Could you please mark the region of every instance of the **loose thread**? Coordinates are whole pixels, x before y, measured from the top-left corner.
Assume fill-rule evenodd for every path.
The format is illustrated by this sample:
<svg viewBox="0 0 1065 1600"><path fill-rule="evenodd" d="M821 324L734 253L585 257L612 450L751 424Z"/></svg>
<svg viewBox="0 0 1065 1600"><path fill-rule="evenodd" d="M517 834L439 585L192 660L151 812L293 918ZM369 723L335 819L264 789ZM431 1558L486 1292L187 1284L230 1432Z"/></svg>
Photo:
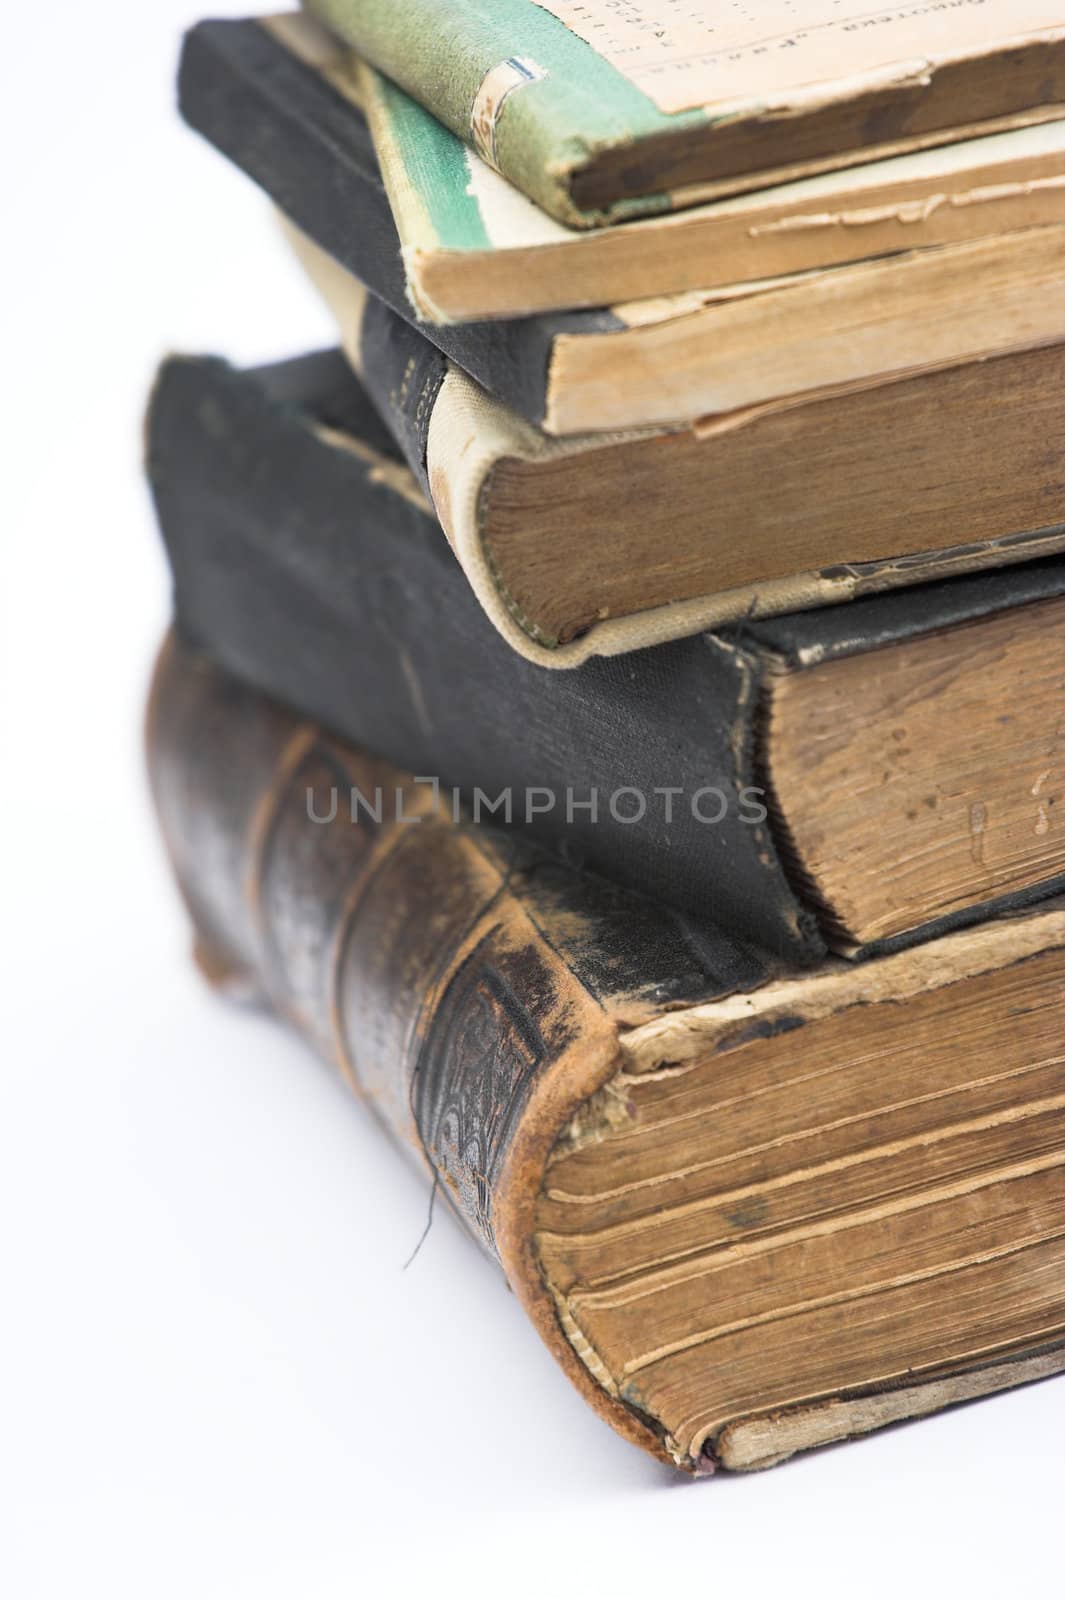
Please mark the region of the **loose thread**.
<svg viewBox="0 0 1065 1600"><path fill-rule="evenodd" d="M435 1200L439 1182L439 1173L435 1171L429 1201L428 1216L422 1233L413 1251L404 1264L401 1270L405 1272L416 1258L429 1234L433 1221Z"/></svg>

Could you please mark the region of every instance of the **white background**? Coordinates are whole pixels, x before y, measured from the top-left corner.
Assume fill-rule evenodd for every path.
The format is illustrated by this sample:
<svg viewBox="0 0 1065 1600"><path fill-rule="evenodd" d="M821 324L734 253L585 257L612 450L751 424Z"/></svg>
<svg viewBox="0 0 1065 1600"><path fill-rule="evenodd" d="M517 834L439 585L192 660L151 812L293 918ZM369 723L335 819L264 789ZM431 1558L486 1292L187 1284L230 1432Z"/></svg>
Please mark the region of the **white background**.
<svg viewBox="0 0 1065 1600"><path fill-rule="evenodd" d="M415 1264L401 1270L425 1223L423 1183L293 1036L209 997L186 961L187 932L152 834L140 758L140 710L152 652L167 617L167 581L139 472L139 420L154 361L169 347L263 360L330 342L323 316L286 259L262 198L176 121L171 87L180 31L196 14L179 0L49 5L7 13L3 54L3 503L0 1079L0 1592L9 1597L300 1596L652 1593L1020 1594L1059 1583L1065 1384L1041 1385L746 1479L682 1482L615 1437L569 1388L491 1267L441 1211Z"/></svg>

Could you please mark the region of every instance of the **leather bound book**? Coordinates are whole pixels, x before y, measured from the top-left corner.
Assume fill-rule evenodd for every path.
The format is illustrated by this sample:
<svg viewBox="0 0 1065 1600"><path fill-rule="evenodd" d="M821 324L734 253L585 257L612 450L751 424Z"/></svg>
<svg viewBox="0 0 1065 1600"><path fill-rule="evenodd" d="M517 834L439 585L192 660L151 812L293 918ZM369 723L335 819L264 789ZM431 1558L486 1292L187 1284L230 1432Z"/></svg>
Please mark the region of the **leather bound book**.
<svg viewBox="0 0 1065 1600"><path fill-rule="evenodd" d="M343 358L335 351L245 373L213 360L175 359L164 366L152 402L147 441L151 483L174 577L177 616L184 633L237 675L408 770L459 788L465 805L533 833L572 862L736 931L797 962L818 962L827 943L847 954L916 939L1065 887L1065 780L1060 751L1061 686L1065 675L1065 561L1042 561L705 633L625 656L593 659L569 672L546 672L509 649L481 610L418 485Z"/></svg>
<svg viewBox="0 0 1065 1600"><path fill-rule="evenodd" d="M559 865L516 836L458 821L426 785L330 737L174 640L160 659L149 718L150 773L162 830L197 933L201 966L216 983L251 984L345 1074L501 1268L564 1371L621 1434L689 1472L764 1466L797 1452L1062 1370L1065 1365L1065 1088L1061 1060L1065 914L1060 901L860 966L830 959L812 974L787 969L733 938Z"/></svg>

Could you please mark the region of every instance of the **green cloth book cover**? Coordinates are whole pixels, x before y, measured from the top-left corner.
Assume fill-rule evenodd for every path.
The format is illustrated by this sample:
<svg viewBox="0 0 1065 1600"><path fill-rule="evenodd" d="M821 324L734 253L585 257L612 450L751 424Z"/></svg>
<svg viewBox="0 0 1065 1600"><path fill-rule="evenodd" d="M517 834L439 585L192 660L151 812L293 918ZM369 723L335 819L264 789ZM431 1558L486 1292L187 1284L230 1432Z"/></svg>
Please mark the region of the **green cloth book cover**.
<svg viewBox="0 0 1065 1600"><path fill-rule="evenodd" d="M590 226L690 204L712 193L760 186L762 175L807 172L850 164L871 150L897 151L948 140L966 131L1049 115L1065 101L1065 30L1059 0L959 0L949 6L870 10L864 0L746 0L716 7L682 0L499 0L455 5L452 0L305 0L306 9L407 92L541 207L571 226Z"/></svg>

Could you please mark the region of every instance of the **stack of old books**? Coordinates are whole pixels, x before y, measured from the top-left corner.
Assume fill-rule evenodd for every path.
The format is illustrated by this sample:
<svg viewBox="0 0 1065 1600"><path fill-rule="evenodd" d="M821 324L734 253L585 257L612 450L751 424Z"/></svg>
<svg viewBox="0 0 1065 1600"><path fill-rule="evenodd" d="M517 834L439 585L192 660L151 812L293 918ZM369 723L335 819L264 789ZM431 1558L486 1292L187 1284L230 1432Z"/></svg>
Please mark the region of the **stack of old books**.
<svg viewBox="0 0 1065 1600"><path fill-rule="evenodd" d="M308 15L198 25L186 38L179 82L184 117L265 190L338 325L340 349L245 372L212 358L168 360L150 403L149 472L174 577L176 622L152 692L150 759L160 818L209 976L253 983L347 1075L500 1263L564 1370L621 1433L689 1471L751 1467L1065 1367L1065 899L1065 524L1065 37L1058 0L870 8L853 0L753 0L735 7L617 0L313 0Z"/></svg>

